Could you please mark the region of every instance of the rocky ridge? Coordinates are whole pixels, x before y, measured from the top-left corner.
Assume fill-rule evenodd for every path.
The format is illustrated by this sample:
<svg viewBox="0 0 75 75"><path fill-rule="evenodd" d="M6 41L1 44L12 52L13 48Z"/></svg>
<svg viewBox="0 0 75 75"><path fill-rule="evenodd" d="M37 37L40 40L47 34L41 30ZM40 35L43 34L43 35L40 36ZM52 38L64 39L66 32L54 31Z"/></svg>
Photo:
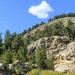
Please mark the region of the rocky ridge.
<svg viewBox="0 0 75 75"><path fill-rule="evenodd" d="M35 31L39 30L37 29L43 30L45 26L51 26L49 25L54 24L58 22L59 21L63 22L63 23L66 27L68 20L71 20L74 24L75 22L75 17L64 17L66 18L62 18L54 20L45 24L38 27L31 31L30 32L31 36L32 35L36 32ZM24 35L23 38L27 38L25 37L29 34L28 33Z"/></svg>

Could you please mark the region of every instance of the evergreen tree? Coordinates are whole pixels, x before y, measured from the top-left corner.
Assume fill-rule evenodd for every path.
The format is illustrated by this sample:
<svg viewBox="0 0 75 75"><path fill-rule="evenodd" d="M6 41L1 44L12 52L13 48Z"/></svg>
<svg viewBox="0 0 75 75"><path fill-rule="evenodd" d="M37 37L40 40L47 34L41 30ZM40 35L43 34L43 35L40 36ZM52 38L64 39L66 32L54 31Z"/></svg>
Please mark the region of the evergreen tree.
<svg viewBox="0 0 75 75"><path fill-rule="evenodd" d="M6 50L7 48L7 51L10 47L11 49L11 36L9 30L7 30L5 34L4 45Z"/></svg>
<svg viewBox="0 0 75 75"><path fill-rule="evenodd" d="M46 62L45 64L46 56L44 51L41 51L41 49L39 47L38 50L37 50L35 59L38 67L38 69L45 69L46 67Z"/></svg>
<svg viewBox="0 0 75 75"><path fill-rule="evenodd" d="M0 34L0 55L1 55L3 50L2 46L3 46L2 42L1 33Z"/></svg>
<svg viewBox="0 0 75 75"><path fill-rule="evenodd" d="M5 34L5 39L6 41L9 37L10 39L10 33L8 29Z"/></svg>
<svg viewBox="0 0 75 75"><path fill-rule="evenodd" d="M31 29L30 27L27 32L30 33Z"/></svg>
<svg viewBox="0 0 75 75"><path fill-rule="evenodd" d="M17 35L15 31L12 35L12 38L17 37L15 36Z"/></svg>
<svg viewBox="0 0 75 75"><path fill-rule="evenodd" d="M66 16L71 17L72 15L72 13L68 13L68 15Z"/></svg>
<svg viewBox="0 0 75 75"><path fill-rule="evenodd" d="M39 24L41 25L45 24L43 21Z"/></svg>
<svg viewBox="0 0 75 75"><path fill-rule="evenodd" d="M54 57L52 53L50 57L47 61L47 65L48 69L54 70Z"/></svg>
<svg viewBox="0 0 75 75"><path fill-rule="evenodd" d="M68 32L67 33L70 38L70 40L74 40L74 36L73 36L75 32L73 32L74 30L74 25L72 21L70 19L67 23L67 27L66 28Z"/></svg>
<svg viewBox="0 0 75 75"><path fill-rule="evenodd" d="M47 21L49 22L52 21L51 18Z"/></svg>
<svg viewBox="0 0 75 75"><path fill-rule="evenodd" d="M63 36L64 35L63 31L64 33L64 26L62 22L60 20L59 22L54 24L52 32L52 35L55 36L56 35Z"/></svg>
<svg viewBox="0 0 75 75"><path fill-rule="evenodd" d="M18 57L17 57L20 61L21 59L23 63L24 62L25 63L27 59L26 54L27 54L27 50L26 47L20 47L18 53Z"/></svg>
<svg viewBox="0 0 75 75"><path fill-rule="evenodd" d="M36 56L35 59L36 62L39 70L40 67L40 58L41 52L39 47L38 49L35 56Z"/></svg>
<svg viewBox="0 0 75 75"><path fill-rule="evenodd" d="M67 23L67 26L70 27L74 24L73 23L70 19Z"/></svg>
<svg viewBox="0 0 75 75"><path fill-rule="evenodd" d="M32 30L36 28L34 25L32 28Z"/></svg>
<svg viewBox="0 0 75 75"><path fill-rule="evenodd" d="M37 28L39 25L40 24L36 24L35 27Z"/></svg>
<svg viewBox="0 0 75 75"><path fill-rule="evenodd" d="M12 63L12 54L10 49L6 51L5 54L3 63L7 64Z"/></svg>
<svg viewBox="0 0 75 75"><path fill-rule="evenodd" d="M46 59L46 55L44 50L41 51L40 60L40 68L42 69L46 69L46 65L45 61Z"/></svg>
<svg viewBox="0 0 75 75"><path fill-rule="evenodd" d="M27 33L27 30L24 30L21 35L23 36L23 35Z"/></svg>
<svg viewBox="0 0 75 75"><path fill-rule="evenodd" d="M24 44L24 43L21 36L19 35L18 35L13 39L12 44L12 50L16 51L14 52L18 52L18 51L21 45L23 48Z"/></svg>

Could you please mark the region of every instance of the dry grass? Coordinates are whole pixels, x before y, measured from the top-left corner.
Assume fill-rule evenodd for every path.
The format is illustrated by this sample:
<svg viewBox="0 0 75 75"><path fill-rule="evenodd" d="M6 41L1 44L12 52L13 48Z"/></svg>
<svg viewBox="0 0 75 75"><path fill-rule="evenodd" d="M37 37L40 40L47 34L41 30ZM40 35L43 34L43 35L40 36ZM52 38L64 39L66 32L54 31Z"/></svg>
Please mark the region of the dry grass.
<svg viewBox="0 0 75 75"><path fill-rule="evenodd" d="M40 71L39 75L75 75L75 68L74 70L66 74L64 73L60 73L55 71L47 70L40 70L39 73ZM28 74L27 72L27 75L38 75L38 70L36 69L31 70Z"/></svg>
<svg viewBox="0 0 75 75"><path fill-rule="evenodd" d="M55 71L47 70L40 70L39 73L39 75L67 75L64 73L59 73ZM33 70L26 74L29 75L38 75L38 70L37 69L33 69Z"/></svg>
<svg viewBox="0 0 75 75"><path fill-rule="evenodd" d="M75 75L75 68L74 70L68 73L67 75Z"/></svg>

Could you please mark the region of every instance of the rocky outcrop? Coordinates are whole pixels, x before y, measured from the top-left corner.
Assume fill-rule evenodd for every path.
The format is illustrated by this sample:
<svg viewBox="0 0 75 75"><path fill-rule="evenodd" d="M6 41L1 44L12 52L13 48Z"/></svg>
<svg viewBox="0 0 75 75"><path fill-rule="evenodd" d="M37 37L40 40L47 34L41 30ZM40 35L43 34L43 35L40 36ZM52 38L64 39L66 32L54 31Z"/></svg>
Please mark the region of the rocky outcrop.
<svg viewBox="0 0 75 75"><path fill-rule="evenodd" d="M47 57L50 57L51 53L52 54L56 55L60 53L61 54L60 52L66 49L67 49L67 45L69 44L69 41L67 37L65 36L62 37L58 36L54 36L50 37L44 38L37 40L39 41L36 41L32 44L28 46L28 55L32 53L30 52L36 52L36 51L38 48L39 47L43 50L47 51L46 52Z"/></svg>
<svg viewBox="0 0 75 75"><path fill-rule="evenodd" d="M75 64L71 61L65 61L61 62L55 65L54 67L56 71L61 72L67 73L67 72L71 71L75 68Z"/></svg>
<svg viewBox="0 0 75 75"><path fill-rule="evenodd" d="M63 59L64 62L62 63L63 62L58 63L56 62L58 64L54 65L58 67L55 67L55 70L61 72L59 71L63 72L67 72L71 70L73 70L71 69L75 67L74 65L73 67L72 63L69 67L66 63L73 62L73 63L75 66L75 42L73 42L69 41L67 37L65 36L59 37L61 36L53 36L51 37L43 38L36 41L32 44L28 46L28 55L32 54L30 53L32 52L36 52L39 46L42 50L45 50L47 58L49 58L52 53L55 57L57 60L59 58L61 62ZM60 68L63 69L61 71ZM61 67L63 66L63 68L62 68ZM68 61L66 62L64 61Z"/></svg>
<svg viewBox="0 0 75 75"><path fill-rule="evenodd" d="M11 69L14 65L14 69L16 73L16 75L22 74L23 75L24 75L26 71L27 72L28 71L28 67L26 67L26 65L24 63L23 64L21 60L17 60L17 61L13 63L13 66L12 64L8 64L8 69L11 70L13 69ZM21 69L21 71L18 70Z"/></svg>
<svg viewBox="0 0 75 75"><path fill-rule="evenodd" d="M7 64L6 66L6 70L4 67L2 63L0 63L0 75L26 75L27 72L31 70L32 69L29 69L28 65L30 61L32 62L32 67L35 68L38 66L36 65L35 65L33 60L31 60L28 61L24 63L23 64L21 60L16 60L15 62L11 64Z"/></svg>
<svg viewBox="0 0 75 75"><path fill-rule="evenodd" d="M30 61L32 62L32 67L35 68L36 68L35 64L33 63L34 61L33 60L28 61L24 63L23 64L21 60L17 60L12 64L8 64L7 69L8 67L8 70L12 71L13 74L13 72L12 68L14 67L14 72L15 70L16 75L24 75L29 71L31 70L29 68L28 65Z"/></svg>

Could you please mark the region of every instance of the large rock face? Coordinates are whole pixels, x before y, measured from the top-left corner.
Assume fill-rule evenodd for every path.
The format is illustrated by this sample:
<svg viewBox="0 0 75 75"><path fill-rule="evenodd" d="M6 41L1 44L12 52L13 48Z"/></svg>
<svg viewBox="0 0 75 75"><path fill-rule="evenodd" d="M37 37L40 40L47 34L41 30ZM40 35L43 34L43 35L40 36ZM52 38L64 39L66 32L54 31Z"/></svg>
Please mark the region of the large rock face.
<svg viewBox="0 0 75 75"><path fill-rule="evenodd" d="M69 50L70 46L67 46L71 44L70 43L67 37L65 36L62 37L58 36L53 36L51 37L39 39L40 40L36 41L32 44L28 46L28 55L32 53L30 52L36 52L36 51L38 48L39 47L44 50L45 50L47 57L50 57L51 54L57 55L56 56L60 54L64 56L65 56L63 52L66 50L66 51ZM68 47L68 48L67 49L67 47ZM73 49L72 48L72 50L73 50Z"/></svg>
<svg viewBox="0 0 75 75"><path fill-rule="evenodd" d="M70 42L66 36L61 37L59 36L53 36L51 37L43 38L36 41L32 44L28 46L28 55L32 54L30 53L32 52L36 52L38 48L39 47L44 50L45 50L47 58L49 58L52 53L54 55L56 59L58 59L60 55L60 60L63 61L62 60L66 61L67 59L67 63L71 61L72 62L73 60L73 63L75 63L75 42ZM64 61L63 63L59 64L60 63L56 64L59 66L57 67L55 67L55 69L56 71L61 70L59 69L61 64L62 66L63 65L64 68L66 68L64 69L63 68L60 69L63 69L63 70L60 71L66 72L66 70L65 70L67 68L64 67L68 65L65 65L62 64L65 63ZM68 68L67 72L69 70ZM71 66L70 67L71 69ZM72 67L73 67L73 66L72 65ZM75 64L74 64L74 65L75 65Z"/></svg>

